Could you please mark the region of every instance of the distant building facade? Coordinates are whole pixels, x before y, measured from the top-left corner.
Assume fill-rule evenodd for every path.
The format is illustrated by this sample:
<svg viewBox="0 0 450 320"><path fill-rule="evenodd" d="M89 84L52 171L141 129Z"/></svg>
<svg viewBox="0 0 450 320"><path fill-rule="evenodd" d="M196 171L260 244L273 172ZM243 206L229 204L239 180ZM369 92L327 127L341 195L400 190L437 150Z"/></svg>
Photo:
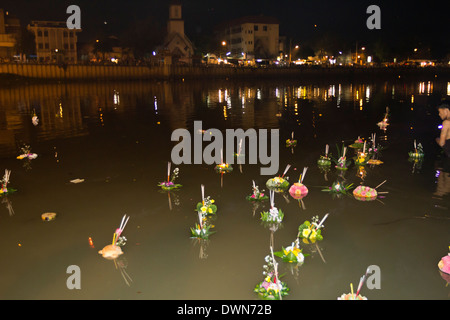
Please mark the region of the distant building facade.
<svg viewBox="0 0 450 320"><path fill-rule="evenodd" d="M217 27L217 41L220 41L226 52L233 57L237 57L245 59L264 59L275 58L278 56L280 48L279 35L279 22L276 18L261 16L247 16L227 22Z"/></svg>
<svg viewBox="0 0 450 320"><path fill-rule="evenodd" d="M37 61L42 62L71 63L77 63L77 32L81 32L81 29L68 29L65 20L64 22L54 21L32 21L27 28L35 35Z"/></svg>
<svg viewBox="0 0 450 320"><path fill-rule="evenodd" d="M184 29L184 21L182 18L182 4L178 1L172 1L169 7L169 19L167 25L167 33L166 37L164 41L163 48L166 52L170 52L172 59L172 63L180 62L191 63L194 52L194 47L192 43L185 34Z"/></svg>
<svg viewBox="0 0 450 320"><path fill-rule="evenodd" d="M12 60L16 52L16 46L18 37L20 33L20 23L19 19L13 16L9 15L9 13L3 9L0 8L0 59L5 60Z"/></svg>

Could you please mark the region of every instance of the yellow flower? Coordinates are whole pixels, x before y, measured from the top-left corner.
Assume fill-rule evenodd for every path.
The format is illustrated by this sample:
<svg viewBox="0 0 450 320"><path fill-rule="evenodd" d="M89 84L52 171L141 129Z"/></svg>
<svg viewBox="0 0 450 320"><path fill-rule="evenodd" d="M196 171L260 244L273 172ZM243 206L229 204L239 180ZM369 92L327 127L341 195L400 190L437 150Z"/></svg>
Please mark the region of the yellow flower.
<svg viewBox="0 0 450 320"><path fill-rule="evenodd" d="M201 212L204 213L207 211L207 207L203 206L201 208Z"/></svg>
<svg viewBox="0 0 450 320"><path fill-rule="evenodd" d="M210 199L211 204L215 202L212 198L211 201Z"/></svg>
<svg viewBox="0 0 450 320"><path fill-rule="evenodd" d="M266 282L271 282L271 280L270 276L267 276L265 279Z"/></svg>
<svg viewBox="0 0 450 320"><path fill-rule="evenodd" d="M302 234L303 237L306 238L308 237L311 232L311 230L309 229L305 229L307 228L303 229Z"/></svg>
<svg viewBox="0 0 450 320"><path fill-rule="evenodd" d="M213 212L211 208L208 208L208 213L212 213Z"/></svg>

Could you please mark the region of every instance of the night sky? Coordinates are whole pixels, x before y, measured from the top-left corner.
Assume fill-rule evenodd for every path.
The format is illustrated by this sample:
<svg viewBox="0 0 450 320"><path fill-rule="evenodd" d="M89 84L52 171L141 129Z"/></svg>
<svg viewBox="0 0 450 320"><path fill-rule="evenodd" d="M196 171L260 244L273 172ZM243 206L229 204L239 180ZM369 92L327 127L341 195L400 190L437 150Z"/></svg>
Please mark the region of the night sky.
<svg viewBox="0 0 450 320"><path fill-rule="evenodd" d="M264 15L278 18L280 22L280 35L299 41L308 41L324 34L347 41L363 43L372 39L381 38L388 43L394 43L401 39L409 38L413 41L432 43L448 48L450 25L448 17L450 12L449 1L375 1L357 0L341 1L299 0L295 1L279 0L240 1L236 0L217 1L211 0L182 0L186 34L195 41L199 36L210 34L218 23L247 15ZM65 12L68 5L76 4L81 8L82 26L83 32L78 35L81 41L94 37L99 28L105 28L104 21L106 21L109 32L119 34L134 21L151 19L158 23L161 27L165 27L168 16L169 0L124 1L112 0L107 1L83 0L68 1L42 0L1 0L1 6L21 19L23 25L32 20L56 20L65 21L69 15ZM372 4L378 5L381 10L381 30L367 30L366 21L369 16L366 12L367 7Z"/></svg>

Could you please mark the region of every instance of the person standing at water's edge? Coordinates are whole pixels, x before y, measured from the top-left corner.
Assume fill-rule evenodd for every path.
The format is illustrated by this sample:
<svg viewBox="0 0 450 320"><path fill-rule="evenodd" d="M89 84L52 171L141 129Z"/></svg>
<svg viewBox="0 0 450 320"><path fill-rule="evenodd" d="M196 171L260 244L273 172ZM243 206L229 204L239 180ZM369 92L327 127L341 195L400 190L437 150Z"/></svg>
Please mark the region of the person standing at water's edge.
<svg viewBox="0 0 450 320"><path fill-rule="evenodd" d="M446 103L444 103L440 105L439 104L438 109L440 118L443 120L441 132L440 137L436 138L436 142L444 149L445 154L449 157L450 157L450 105Z"/></svg>

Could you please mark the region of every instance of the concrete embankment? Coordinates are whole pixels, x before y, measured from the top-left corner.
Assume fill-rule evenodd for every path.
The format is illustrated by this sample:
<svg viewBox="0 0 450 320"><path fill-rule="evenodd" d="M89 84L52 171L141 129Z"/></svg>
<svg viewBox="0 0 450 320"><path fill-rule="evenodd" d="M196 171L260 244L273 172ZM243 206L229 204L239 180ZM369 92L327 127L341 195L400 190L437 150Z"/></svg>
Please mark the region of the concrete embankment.
<svg viewBox="0 0 450 320"><path fill-rule="evenodd" d="M30 79L68 81L92 80L96 81L113 80L143 80L198 79L214 79L237 78L241 79L294 78L302 79L315 78L342 78L346 79L359 78L389 78L414 78L421 77L431 78L450 77L450 67L394 67L390 68L376 67L293 67L286 68L276 67L259 68L218 66L180 66L174 65L152 66L91 65L66 65L20 64L0 64L0 75L3 79L16 77Z"/></svg>

